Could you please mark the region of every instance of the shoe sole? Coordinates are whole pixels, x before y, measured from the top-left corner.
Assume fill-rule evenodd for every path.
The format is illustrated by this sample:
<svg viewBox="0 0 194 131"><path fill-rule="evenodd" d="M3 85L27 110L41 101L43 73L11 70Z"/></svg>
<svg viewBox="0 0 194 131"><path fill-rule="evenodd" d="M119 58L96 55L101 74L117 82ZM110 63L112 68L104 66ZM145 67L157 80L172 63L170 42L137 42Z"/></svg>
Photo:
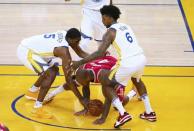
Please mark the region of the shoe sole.
<svg viewBox="0 0 194 131"><path fill-rule="evenodd" d="M121 124L117 126L114 126L114 128L118 128L122 126L127 122L133 119L132 118L131 116L129 119L125 121Z"/></svg>
<svg viewBox="0 0 194 131"><path fill-rule="evenodd" d="M27 100L32 100L36 101L37 99L33 97L27 96L25 94L25 98L29 99Z"/></svg>
<svg viewBox="0 0 194 131"><path fill-rule="evenodd" d="M54 96L53 98L45 101L44 99L43 103L44 105L49 103L53 100Z"/></svg>
<svg viewBox="0 0 194 131"><path fill-rule="evenodd" d="M140 119L146 120L150 122L154 122L157 121L156 118L150 118L140 117Z"/></svg>

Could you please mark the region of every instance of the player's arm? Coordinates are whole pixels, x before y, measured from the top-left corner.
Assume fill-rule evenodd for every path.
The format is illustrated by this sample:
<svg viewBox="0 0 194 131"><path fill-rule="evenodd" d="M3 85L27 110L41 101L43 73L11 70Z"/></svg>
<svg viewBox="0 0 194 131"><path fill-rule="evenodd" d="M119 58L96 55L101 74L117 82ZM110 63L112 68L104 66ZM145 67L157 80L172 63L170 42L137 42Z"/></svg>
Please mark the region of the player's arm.
<svg viewBox="0 0 194 131"><path fill-rule="evenodd" d="M111 104L111 100L110 102L106 97L105 99L104 106L102 114L100 118L97 119L92 123L97 124L103 124L105 121L108 115L110 108Z"/></svg>
<svg viewBox="0 0 194 131"><path fill-rule="evenodd" d="M83 97L89 101L90 99L90 89L89 84L82 87L82 89Z"/></svg>
<svg viewBox="0 0 194 131"><path fill-rule="evenodd" d="M72 73L71 67L70 65L72 61L71 58L69 51L69 49L64 47L57 47L53 50L55 51L53 52L56 57L60 57L62 61L62 67L65 77L67 84L67 86L69 86L73 92L77 97L83 105L85 108L86 104L85 106L83 102L82 103L83 98L79 91L78 90L73 80L71 75Z"/></svg>
<svg viewBox="0 0 194 131"><path fill-rule="evenodd" d="M89 54L84 51L79 47L81 46L72 46L72 48L76 53L79 57L84 58L88 56Z"/></svg>
<svg viewBox="0 0 194 131"><path fill-rule="evenodd" d="M76 69L81 65L93 60L103 56L105 55L106 51L110 45L114 40L116 35L116 30L112 28L108 29L108 30L103 37L102 43L99 47L97 51L96 51L90 55L86 57L79 61L75 62L74 61L73 68Z"/></svg>

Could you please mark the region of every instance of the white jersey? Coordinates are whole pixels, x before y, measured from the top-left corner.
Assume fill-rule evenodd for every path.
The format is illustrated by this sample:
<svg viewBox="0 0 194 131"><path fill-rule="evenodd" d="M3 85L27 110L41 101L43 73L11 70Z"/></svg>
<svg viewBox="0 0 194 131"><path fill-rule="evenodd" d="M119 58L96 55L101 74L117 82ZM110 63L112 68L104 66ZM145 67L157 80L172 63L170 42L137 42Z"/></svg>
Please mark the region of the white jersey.
<svg viewBox="0 0 194 131"><path fill-rule="evenodd" d="M128 25L121 23L116 23L110 26L112 27L109 28L114 28L116 31L116 35L115 39L113 43L113 45L115 48L120 58L120 60L133 56L140 54L144 53L143 52L142 48L138 45L138 42L132 30Z"/></svg>
<svg viewBox="0 0 194 131"><path fill-rule="evenodd" d="M54 57L53 51L55 47L66 46L64 47L69 47L68 43L65 39L66 33L66 31L57 31L59 32L49 33L48 33L40 35L33 36L29 38L25 39L21 42L21 45L29 49L34 53L43 57Z"/></svg>
<svg viewBox="0 0 194 131"><path fill-rule="evenodd" d="M99 10L105 5L109 5L110 4L110 0L81 0L82 5L83 3L83 8L85 8L95 10Z"/></svg>

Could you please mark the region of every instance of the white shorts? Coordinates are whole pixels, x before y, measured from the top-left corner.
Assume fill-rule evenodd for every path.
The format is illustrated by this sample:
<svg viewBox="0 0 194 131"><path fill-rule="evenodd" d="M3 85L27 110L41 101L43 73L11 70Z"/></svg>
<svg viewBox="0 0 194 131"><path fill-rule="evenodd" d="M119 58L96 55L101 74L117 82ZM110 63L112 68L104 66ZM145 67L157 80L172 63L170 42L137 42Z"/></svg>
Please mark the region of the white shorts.
<svg viewBox="0 0 194 131"><path fill-rule="evenodd" d="M20 44L17 49L17 56L19 59L24 65L25 66L36 73L40 74L41 73L45 71L51 67L55 64L56 64L56 62L54 63L51 58L49 61L44 59L40 56L34 53L29 49L21 44Z"/></svg>
<svg viewBox="0 0 194 131"><path fill-rule="evenodd" d="M146 64L146 58L143 54L139 54L141 55L133 56L131 57L123 60L118 63L111 72L110 77L109 75L109 79L112 79L114 77L116 81L123 85L123 86L127 86L127 85L129 81L130 79L131 81L131 77L135 78L140 79L143 74L144 68Z"/></svg>
<svg viewBox="0 0 194 131"><path fill-rule="evenodd" d="M100 11L93 10L85 8L83 8L82 11L83 19L82 17L81 27L81 31L86 37L86 38L88 37L97 41L101 41L103 36L106 31L106 27L103 25L102 20L102 19Z"/></svg>

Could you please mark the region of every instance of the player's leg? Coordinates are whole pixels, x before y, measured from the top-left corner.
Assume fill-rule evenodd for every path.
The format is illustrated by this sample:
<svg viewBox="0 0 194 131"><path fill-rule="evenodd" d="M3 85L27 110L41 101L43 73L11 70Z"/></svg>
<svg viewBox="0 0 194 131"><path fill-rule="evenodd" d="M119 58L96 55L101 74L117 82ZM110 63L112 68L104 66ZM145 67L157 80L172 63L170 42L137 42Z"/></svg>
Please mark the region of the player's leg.
<svg viewBox="0 0 194 131"><path fill-rule="evenodd" d="M102 89L104 93L103 93L105 97L106 98L111 101L114 107L116 107L119 112L120 115L119 115L118 119L114 125L115 128L118 128L119 127L128 121L132 119L132 118L126 111L123 106L121 101L116 92L116 88L119 88L117 87L122 86L117 80L113 79L112 78L117 70L118 70L118 68L114 68L116 69L114 70L110 73L110 75L109 74L109 72L104 72L103 75L100 76L100 81L102 85L103 89ZM109 75L110 77L108 77Z"/></svg>
<svg viewBox="0 0 194 131"><path fill-rule="evenodd" d="M24 66L33 71L36 73L37 73L35 69L31 63L30 63L29 59L31 59L30 50L21 44L20 44L17 49L17 56L20 61L24 64ZM36 100L36 99L38 95L40 85L41 81L43 78L43 76L42 76L38 78L37 82L35 82L35 84L31 86L32 87L28 89L28 91L25 96L27 99ZM23 44L23 41L22 42Z"/></svg>
<svg viewBox="0 0 194 131"><path fill-rule="evenodd" d="M94 75L92 71L90 70L82 69L80 67L76 73L76 79L75 79L77 83L77 84L82 85L82 93L85 100L85 101L89 102L90 98L90 88L89 86L90 82L94 81ZM88 111L85 107L84 109L75 113L75 115L79 116L80 115L85 115L89 112Z"/></svg>
<svg viewBox="0 0 194 131"><path fill-rule="evenodd" d="M152 122L155 121L156 121L156 115L151 106L150 102L146 88L146 87L142 80L137 78L132 78L133 83L136 87L138 92L139 93L141 98L143 102L145 107L145 112L141 114L140 113L140 118L145 119Z"/></svg>
<svg viewBox="0 0 194 131"><path fill-rule="evenodd" d="M82 67L81 67L76 71L75 76L75 78L74 78L77 83L78 84L84 86L84 85L88 85L93 77L92 76L90 72L90 71L82 69ZM44 100L44 103L46 103L50 101L57 95L65 91L66 90L70 90L72 89L68 86L67 85L65 82L64 85L61 85L54 90L48 93Z"/></svg>
<svg viewBox="0 0 194 131"><path fill-rule="evenodd" d="M48 91L52 84L55 79L59 69L58 68L57 66L54 66L48 69L48 70L44 72L45 76L45 77L42 82L41 85L39 94L37 99L34 105L34 109L32 111L33 116L43 118L52 118L52 115L49 113L44 111L42 107L42 104L45 97Z"/></svg>
<svg viewBox="0 0 194 131"><path fill-rule="evenodd" d="M133 74L131 79L137 90L144 104L145 108L145 112L141 114L140 113L140 118L145 119L152 122L155 121L156 121L156 115L151 106L147 91L146 87L142 80L141 79L141 78L143 74L143 70L145 66L146 60L144 55L140 55L142 56L139 56L139 58L136 58L140 61L139 64L135 67L137 67L135 73Z"/></svg>
<svg viewBox="0 0 194 131"><path fill-rule="evenodd" d="M124 96L123 103L123 105L125 105L136 96L137 96L138 100L141 101L141 99L139 94L134 84L132 88L129 92L128 92L126 96Z"/></svg>

